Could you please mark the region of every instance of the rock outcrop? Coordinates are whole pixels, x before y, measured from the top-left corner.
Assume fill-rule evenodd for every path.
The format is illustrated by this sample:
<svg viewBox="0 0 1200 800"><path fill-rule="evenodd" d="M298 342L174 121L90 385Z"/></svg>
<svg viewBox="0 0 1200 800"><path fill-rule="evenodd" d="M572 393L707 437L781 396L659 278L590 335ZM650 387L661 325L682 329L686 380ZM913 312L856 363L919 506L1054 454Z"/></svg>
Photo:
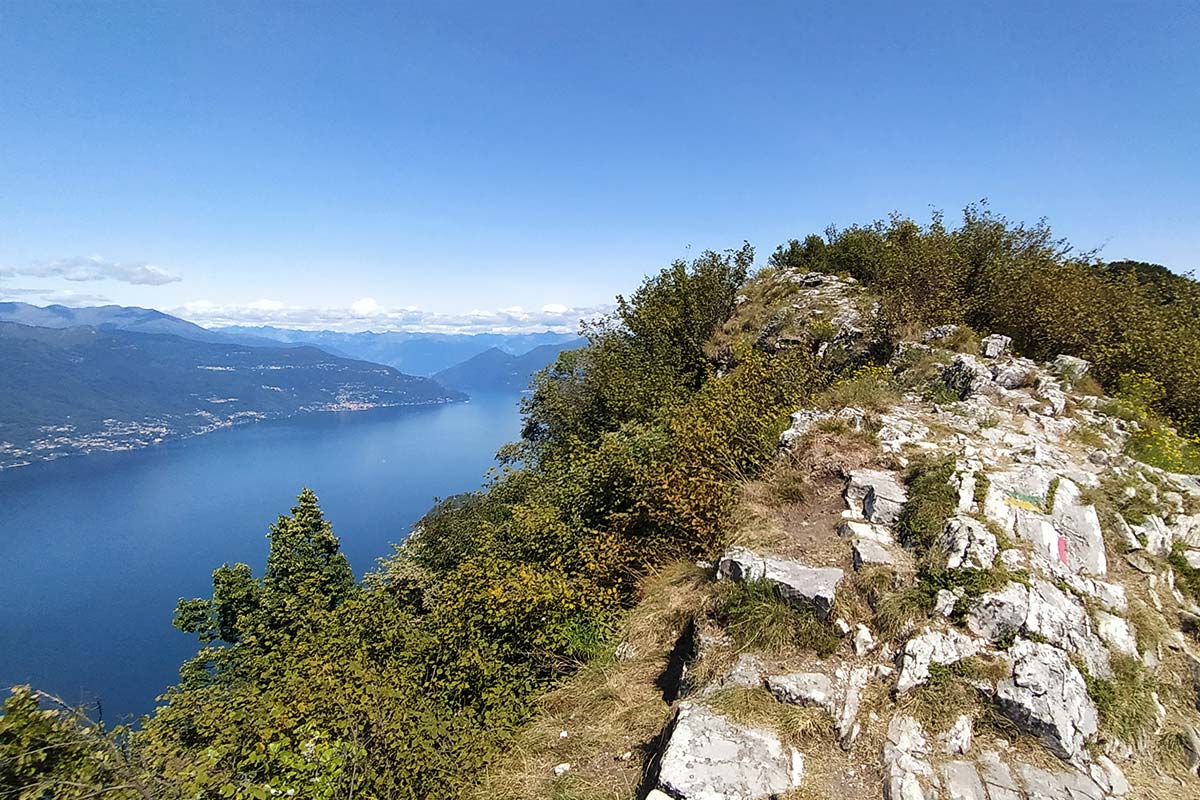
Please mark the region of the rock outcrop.
<svg viewBox="0 0 1200 800"><path fill-rule="evenodd" d="M660 762L657 789L677 800L762 800L782 794L801 786L804 774L804 756L793 748L787 747L770 731L738 725L701 705L683 702L677 712L671 733Z"/></svg>
<svg viewBox="0 0 1200 800"><path fill-rule="evenodd" d="M838 584L842 581L844 574L843 569L835 568L811 567L796 561L757 554L747 548L731 548L723 555L718 563L718 577L738 581L766 581L775 587L785 599L799 606L810 606L821 616L828 617L834 604Z"/></svg>

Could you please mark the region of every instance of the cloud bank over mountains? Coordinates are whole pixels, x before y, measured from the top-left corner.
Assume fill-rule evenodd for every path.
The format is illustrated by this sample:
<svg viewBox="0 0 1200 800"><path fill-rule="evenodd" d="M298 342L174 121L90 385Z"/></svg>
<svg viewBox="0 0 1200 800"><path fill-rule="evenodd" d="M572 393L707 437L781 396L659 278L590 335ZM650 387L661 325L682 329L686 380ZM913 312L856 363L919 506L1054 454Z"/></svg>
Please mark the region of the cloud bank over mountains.
<svg viewBox="0 0 1200 800"><path fill-rule="evenodd" d="M287 305L281 301L264 299L241 305L227 305L204 301L189 302L168 312L207 327L235 325L248 326L266 325L307 330L329 330L345 332L370 331L395 331L449 333L529 333L549 330L564 333L576 333L581 320L591 320L612 310L612 306L572 307L561 304L546 304L535 310L516 306L495 310L475 309L460 313L434 312L412 307L388 307L369 297L364 297L345 307L312 307Z"/></svg>
<svg viewBox="0 0 1200 800"><path fill-rule="evenodd" d="M346 305L296 305L273 299L262 299L247 303L223 303L200 299L179 304L177 293L174 308L168 303L152 303L155 307L206 327L263 325L308 330L329 330L342 332L391 331L447 333L526 333L546 331L577 333L581 320L592 320L612 310L613 306L574 307L556 302L533 309L513 305L499 310L475 309L462 312L434 312L411 306L390 306L366 296ZM106 282L142 287L158 287L181 282L181 275L147 262L122 263L95 256L32 262L22 266L0 267L0 298L43 304L61 304L74 307L112 303L108 295L87 289L80 292L71 285ZM39 279L51 284L39 287L4 285L14 279Z"/></svg>

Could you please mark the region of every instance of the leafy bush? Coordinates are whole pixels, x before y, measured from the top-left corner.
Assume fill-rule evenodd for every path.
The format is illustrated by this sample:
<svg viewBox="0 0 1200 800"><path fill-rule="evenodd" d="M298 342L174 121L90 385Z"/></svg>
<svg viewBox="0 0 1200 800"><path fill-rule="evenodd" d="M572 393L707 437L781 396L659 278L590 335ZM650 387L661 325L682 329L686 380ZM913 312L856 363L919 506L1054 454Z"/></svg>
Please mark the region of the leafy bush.
<svg viewBox="0 0 1200 800"><path fill-rule="evenodd" d="M943 323L955 323L1011 336L1018 351L1044 361L1062 352L1091 360L1095 377L1112 390L1124 373L1140 373L1157 381L1163 392L1147 404L1176 422L1185 432L1200 433L1200 286L1189 277L1174 275L1160 266L1126 262L1107 265L1055 238L1044 221L1029 227L992 214L983 204L966 207L960 227L950 229L939 213L924 227L901 215L867 225L828 231L824 240L811 236L802 243L794 241L778 249L771 261L797 269L849 273L876 291L881 299L879 328L894 332Z"/></svg>

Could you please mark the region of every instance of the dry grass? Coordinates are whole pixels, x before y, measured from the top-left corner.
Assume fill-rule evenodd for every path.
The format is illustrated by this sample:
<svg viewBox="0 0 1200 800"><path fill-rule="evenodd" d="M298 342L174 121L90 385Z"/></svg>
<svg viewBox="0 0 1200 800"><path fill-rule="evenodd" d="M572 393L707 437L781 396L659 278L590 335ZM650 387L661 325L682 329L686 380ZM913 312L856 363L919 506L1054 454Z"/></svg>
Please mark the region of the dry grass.
<svg viewBox="0 0 1200 800"><path fill-rule="evenodd" d="M692 564L683 563L670 566L644 580L642 602L627 615L622 640L633 652L632 658L618 659L611 652L591 662L543 698L535 718L520 732L505 755L481 778L472 796L481 800L517 800L551 798L566 800L628 800L634 797L655 739L673 713L656 682L663 672L679 634L693 618L706 612L711 601L711 584L706 575ZM553 766L566 761L573 768L559 779L553 775Z"/></svg>
<svg viewBox="0 0 1200 800"><path fill-rule="evenodd" d="M718 692L709 699L708 704L717 712L742 725L771 730L777 734L783 742L803 752L814 744L814 739L819 739L822 744L831 741L833 733L833 720L825 710L816 707L792 705L778 702L765 688L732 687Z"/></svg>

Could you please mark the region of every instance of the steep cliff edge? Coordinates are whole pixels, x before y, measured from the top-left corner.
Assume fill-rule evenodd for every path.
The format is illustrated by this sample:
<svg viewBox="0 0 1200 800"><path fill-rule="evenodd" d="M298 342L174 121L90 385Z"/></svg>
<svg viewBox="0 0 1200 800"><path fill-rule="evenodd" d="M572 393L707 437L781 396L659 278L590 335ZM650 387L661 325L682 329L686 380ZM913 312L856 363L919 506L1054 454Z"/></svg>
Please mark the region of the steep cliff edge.
<svg viewBox="0 0 1200 800"><path fill-rule="evenodd" d="M549 695L506 759L480 782L478 796L545 797L762 798L1053 798L1182 797L1200 791L1200 481L1131 458L1148 427L1131 396L1114 401L1088 378L1089 363L1066 355L1041 364L1013 353L1011 339L946 324L899 341L886 367L861 367L829 388L814 406L793 413L775 461L761 478L743 483L728 546L705 562L681 562L644 581L641 603L626 615L617 645ZM822 360L848 358L877 346L867 322L877 301L849 278L781 269L751 280L733 318L709 346L714 358L730 357L748 333L763 350L811 346Z"/></svg>

